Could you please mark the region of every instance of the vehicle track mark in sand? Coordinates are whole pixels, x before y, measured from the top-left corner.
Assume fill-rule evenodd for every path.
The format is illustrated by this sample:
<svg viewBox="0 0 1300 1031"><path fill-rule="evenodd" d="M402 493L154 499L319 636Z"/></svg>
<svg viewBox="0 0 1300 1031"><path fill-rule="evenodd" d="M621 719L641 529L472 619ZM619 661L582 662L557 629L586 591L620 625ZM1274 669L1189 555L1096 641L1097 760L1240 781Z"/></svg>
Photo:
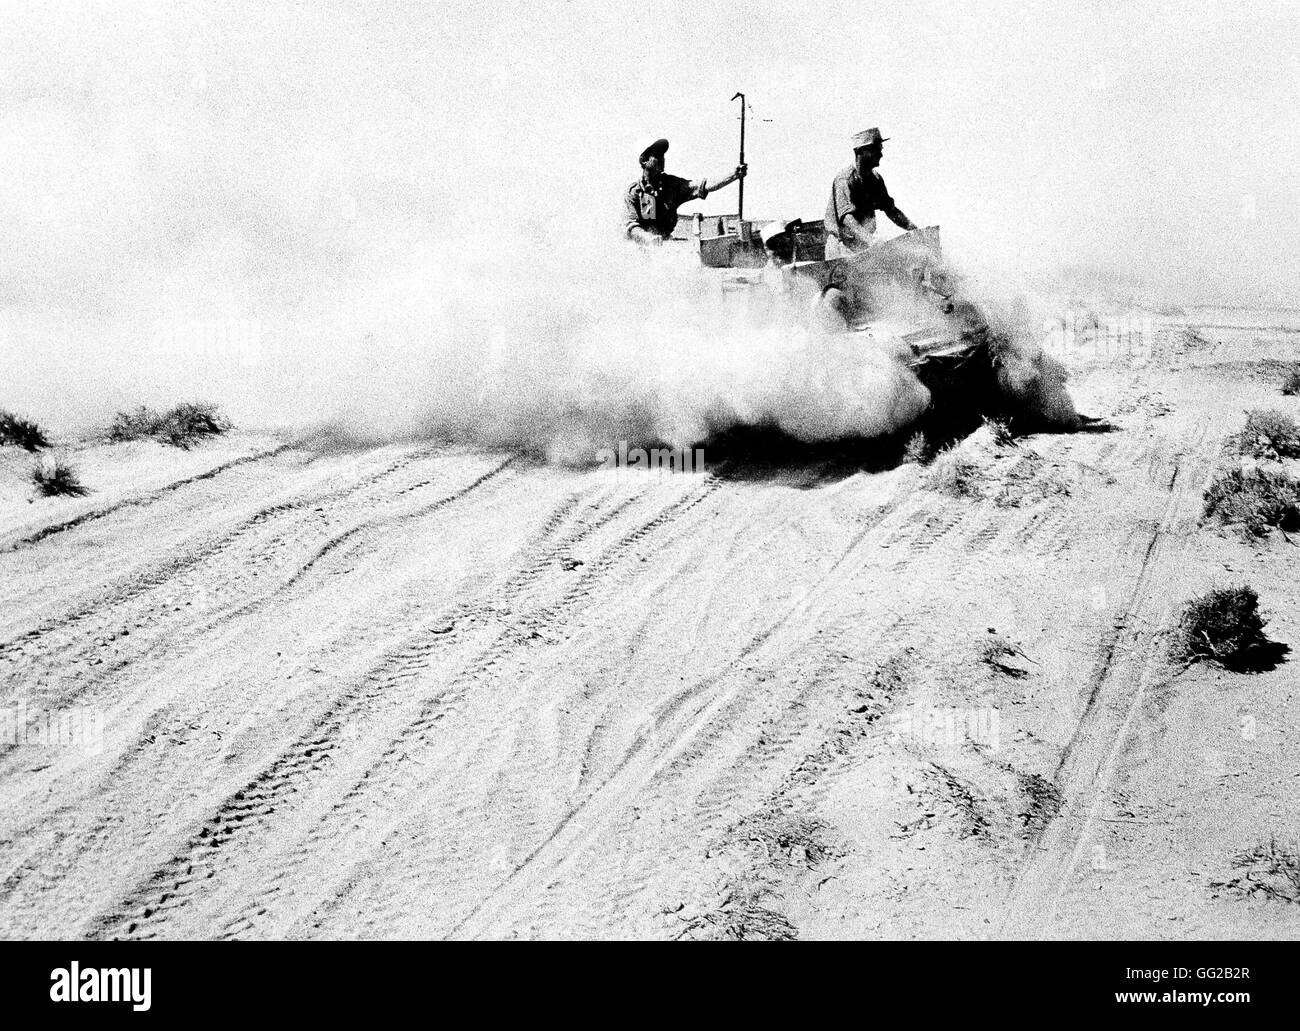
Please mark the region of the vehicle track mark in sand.
<svg viewBox="0 0 1300 1031"><path fill-rule="evenodd" d="M119 803L100 807L105 814L90 828L75 834L64 834L40 856L40 871L52 878L54 870L67 870L118 822L113 814L119 811ZM131 784L134 792L151 797L158 784L147 790L139 784L138 774L132 779L128 779L139 756L134 748L118 760L104 778L105 784L116 785L120 782ZM431 503L421 506L420 512L427 515L463 498L504 468L513 460L508 457L486 473ZM38 869L28 858L21 857L0 883L0 901L7 899ZM43 823L65 817L71 819L80 810L76 807L66 807L43 818ZM350 495L355 492L357 484L341 492ZM391 467L378 475L382 477L393 471ZM410 464L405 460L397 465Z"/></svg>
<svg viewBox="0 0 1300 1031"><path fill-rule="evenodd" d="M1164 479L1168 494L1159 518L1133 531L1115 564L1133 568L1132 585L1122 612L1100 645L1097 660L1085 686L1082 714L1060 759L1053 780L1063 800L1059 814L1039 835L1008 899L998 935L1004 938L1041 938L1051 936L1058 909L1086 847L1131 728L1151 687L1166 665L1158 646L1169 619L1169 605L1160 603L1161 574L1178 567L1187 537L1196 531L1201 494L1213 472L1214 456L1202 450L1209 426L1209 418L1201 418L1191 431L1187 452L1173 457L1172 466L1148 468L1152 480Z"/></svg>
<svg viewBox="0 0 1300 1031"><path fill-rule="evenodd" d="M348 501L362 491L374 487L415 460L416 456L409 455L362 479L320 494L316 493L263 507L234 525L217 537L202 543L188 552L134 573L114 584L109 585L98 594L57 617L45 620L36 626L0 642L0 655L38 639L54 630L68 629L85 618L98 616L157 587L242 543L247 534L287 514L313 507Z"/></svg>
<svg viewBox="0 0 1300 1031"><path fill-rule="evenodd" d="M799 741L811 716L798 690L786 701L785 722L763 729L752 693L733 690L730 697L716 700L707 719L691 725L691 740L676 738L641 754L640 736L615 771L590 792L587 799L566 815L494 892L507 896L497 902L490 894L449 932L451 936L482 934L509 921L547 923L553 897L547 886L558 882L560 868L579 862L574 852L590 846L608 824L658 784L663 792L681 793L701 753L737 755L730 765L732 775L719 790L704 791L688 820L693 829L722 827L726 813ZM950 535L973 508L927 494L919 500L947 507L938 513L928 506L903 521L922 542L938 544ZM600 882L584 894L612 905L629 905L647 889L634 870L619 868L592 873ZM720 672L688 690L709 690L757 653L794 611L807 615L818 603L814 592L761 632ZM893 510L888 505L850 543L821 586L833 592L859 573L858 547ZM759 710L778 704L789 688L779 679L766 681ZM895 612L875 636L877 644L911 622ZM1003 513L997 513L990 540L1007 530ZM805 694L815 688L816 671L800 682ZM612 923L616 915L610 907L605 915ZM581 832L567 833L576 820ZM550 845L563 838L563 847Z"/></svg>
<svg viewBox="0 0 1300 1031"><path fill-rule="evenodd" d="M977 555L985 551L1003 535L1005 530L1005 521L996 515L987 521L985 525L966 539L963 549L968 555Z"/></svg>
<svg viewBox="0 0 1300 1031"><path fill-rule="evenodd" d="M917 559L923 563L928 560L928 553L943 542L969 515L973 505L955 501L950 502L945 499L938 502L938 508L926 507L911 523L911 533L896 534L889 542L890 546L903 545L894 552L898 555L895 571L910 567Z"/></svg>
<svg viewBox="0 0 1300 1031"><path fill-rule="evenodd" d="M375 531L382 527L386 532L396 525L425 518L459 501L501 475L515 460L515 455L507 457L469 482L450 492L412 510L390 514L378 520L369 519L355 525L331 537L317 548L306 561L302 563L288 579L278 586L276 594L287 591L299 584L313 569L331 555L362 534ZM231 613L232 617L249 613L266 604L269 598L262 597ZM393 496L403 496L433 484L435 479L429 479L396 491Z"/></svg>
<svg viewBox="0 0 1300 1031"><path fill-rule="evenodd" d="M675 692L650 721L651 730L639 730L619 763L575 805L497 886L446 932L445 937L470 937L487 932L487 920L501 918L502 911L527 909L529 917L544 922L552 904L546 888L564 867L573 863L607 827L656 785L681 784L701 754L727 746L717 743L720 736L736 742L753 733L753 701L731 674L760 653L795 614L803 617L816 605L816 593L832 595L860 571L859 546L873 527L860 531L809 597L792 604L771 624L753 636L721 669ZM759 743L742 755L769 766L807 730L808 710L797 705L800 686L816 687L812 680L795 682L788 710L797 714L796 724L767 739L758 730ZM607 901L640 897L646 887L631 870L603 870L600 888L588 893ZM717 828L726 810L725 800L710 794L692 826ZM909 621L898 614L882 623L874 638L881 641ZM768 693L759 709L781 701ZM769 693L780 687L769 681Z"/></svg>
<svg viewBox="0 0 1300 1031"><path fill-rule="evenodd" d="M456 811L456 795L448 790L424 789L434 775L420 772L417 756L433 745L434 731L447 713L434 713L427 708L400 730L389 746L313 830L301 853L317 852L340 839L340 824L346 839L384 840L409 817L393 802L417 792L440 813L427 816L441 828L458 826L461 819L474 819L473 815ZM532 637L528 627L554 625L580 605L590 604L598 587L612 589L605 576L621 565L631 563L653 537L713 494L726 482L711 473L696 489L656 512L652 518L624 534L598 556L590 560L559 599L523 614L515 623L523 633L500 636L475 663L463 670L448 687L457 703L469 697L470 688L484 678L498 679L507 659ZM481 736L476 748L462 763L472 765L476 756L491 750L496 739L508 730L498 718L474 732ZM355 886L356 878L349 878L322 908L326 912L337 908ZM227 931L240 934L254 929L255 920L246 913ZM554 548L556 554L573 546L563 541ZM443 869L442 879L454 878L455 870ZM538 564L541 569L553 563L554 556ZM455 779L455 775L447 772L440 780ZM607 512L601 525L613 518ZM409 877L419 877L420 871L411 871ZM381 919L383 913L372 913L373 919ZM397 811L396 819L385 814Z"/></svg>
<svg viewBox="0 0 1300 1031"><path fill-rule="evenodd" d="M769 707L780 706L781 718L769 720L771 731L762 723L745 726L738 721L724 723L718 729L734 739L745 738L741 751L713 784L702 789L697 796L698 827L703 832L718 830L726 822L728 810L736 810L733 816L741 816L751 805L744 800L760 793L761 773L773 768L796 741L805 735L819 712L808 704L808 699L818 690L828 690L821 681L830 679L843 666L844 652L840 642L848 629L842 624L831 624L831 638L820 645L823 651L819 661L792 678L793 689L783 692L769 680L761 702ZM858 655L871 655L887 647L897 634L909 632L916 622L918 612L896 614L881 623L866 637L855 639L853 647ZM710 742L710 750L727 746ZM802 755L800 765L810 758ZM835 721L841 718L835 710Z"/></svg>
<svg viewBox="0 0 1300 1031"><path fill-rule="evenodd" d="M444 938L474 937L473 922L495 907L536 896L536 882L579 853L611 815L622 811L624 798L635 794L653 775L655 769L686 749L696 735L732 701L731 692L717 679L711 679L708 688L698 683L679 690L661 705L604 780L581 802L572 808L496 887L445 932Z"/></svg>
<svg viewBox="0 0 1300 1031"><path fill-rule="evenodd" d="M419 677L430 653L446 646L444 629L483 607L460 601L425 621L421 628L330 705L313 724L313 728L241 790L225 800L179 853L139 884L120 907L95 921L95 936L151 936L173 911L191 902L204 887L191 876L195 868L203 869L203 880L212 880L221 870L217 851L229 840L263 828L274 812L293 806L300 817L319 773L351 743L345 731L359 720L374 720L413 701L419 710L369 765L364 767L340 800L322 814L307 844L290 851L271 872L268 885L255 893L242 914L224 924L223 936L234 936L252 927L256 918L262 915L288 873L313 851L340 848L336 827L369 806L375 788L395 784L406 770L409 750L420 737L427 736L471 686L472 677L457 676L426 698L411 697L398 690ZM555 539L556 530L570 517L579 496L575 494L553 512L525 553L528 561L493 592L509 604L560 554L630 505L636 498L631 496L593 520L580 521L569 533ZM481 669L491 668L496 654L511 647L498 638L476 664ZM323 820L330 833L319 830Z"/></svg>
<svg viewBox="0 0 1300 1031"><path fill-rule="evenodd" d="M319 531L316 523L325 505L336 506L378 489L387 478L423 457L413 454L358 482L327 493L263 508L217 541L128 584L111 605L86 605L61 622L50 621L18 639L24 647L58 630L66 645L50 652L49 660L63 671L95 657L100 640L113 639L118 652L105 662L101 656L93 669L80 670L74 683L53 689L81 697L100 684L115 680L127 666L177 646L170 629L173 611L184 613L186 641L196 639L239 617L246 616L300 584L328 555L363 533L425 517L456 502L495 478L515 460L510 455L470 481L412 510L373 515L332 537L313 551L304 563L294 562L287 578L248 576L250 563L281 565L274 557ZM207 616L203 607L186 610L168 603L148 605L148 613L131 613L123 607L159 588L166 589L169 596L197 591L203 589L197 596L212 602ZM121 634L108 628L97 635L82 626L87 620L103 627L117 627L133 621L136 633L124 643L115 641ZM308 509L307 519L281 530L273 521L277 516ZM272 527L272 536L265 541L248 543L246 537L263 526ZM395 492L403 496L438 481L437 475ZM53 705L60 698L53 696L36 700ZM240 603L251 590L255 596Z"/></svg>
<svg viewBox="0 0 1300 1031"><path fill-rule="evenodd" d="M38 543L50 537L103 518L127 508L146 506L184 487L214 478L227 470L275 456L298 445L287 443L270 449L233 459L198 474L175 481L154 490L128 497L105 507L87 512L68 520L50 525L19 539L0 546L0 552L12 552Z"/></svg>

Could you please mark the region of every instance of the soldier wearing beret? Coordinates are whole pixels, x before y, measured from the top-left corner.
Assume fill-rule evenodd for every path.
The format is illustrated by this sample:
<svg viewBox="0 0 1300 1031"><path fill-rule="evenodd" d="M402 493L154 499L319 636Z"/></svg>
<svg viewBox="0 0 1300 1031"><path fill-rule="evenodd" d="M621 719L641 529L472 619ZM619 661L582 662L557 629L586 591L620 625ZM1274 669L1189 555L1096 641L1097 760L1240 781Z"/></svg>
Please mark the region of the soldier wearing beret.
<svg viewBox="0 0 1300 1031"><path fill-rule="evenodd" d="M638 155L643 174L627 190L625 200L625 232L630 239L645 245L657 245L670 236L677 223L679 206L689 201L704 198L710 193L744 177L747 171L747 165L739 165L732 174L720 179L688 181L665 172L665 155L669 145L668 140L661 138L647 142Z"/></svg>

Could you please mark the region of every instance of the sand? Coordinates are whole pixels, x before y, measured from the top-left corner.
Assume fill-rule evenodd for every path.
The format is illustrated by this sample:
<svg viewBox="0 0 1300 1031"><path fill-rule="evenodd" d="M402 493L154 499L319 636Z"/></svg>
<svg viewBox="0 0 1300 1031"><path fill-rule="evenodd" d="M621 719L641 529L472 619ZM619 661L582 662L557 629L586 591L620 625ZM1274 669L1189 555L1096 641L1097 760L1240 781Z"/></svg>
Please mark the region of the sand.
<svg viewBox="0 0 1300 1031"><path fill-rule="evenodd" d="M0 744L0 934L8 938L1286 938L1300 933L1300 907L1253 892L1234 858L1262 842L1300 839L1300 736L1293 665L1251 675L1168 662L1165 644L1181 602L1213 585L1248 582L1258 590L1273 639L1300 646L1296 544L1278 534L1258 543L1199 523L1202 492L1249 407L1273 407L1300 417L1300 399L1280 396L1281 364L1300 360L1300 321L1293 313L1207 310L1152 317L1149 349L1126 358L1065 355L1078 408L1111 421L1113 432L1034 436L999 445L985 428L960 443L978 495L962 498L929 488L930 471L912 464L879 473L798 465L764 471L717 464L688 475L561 469L510 456L415 444L330 453L239 431L185 453L153 442L78 445L69 452L93 493L84 499L31 499L25 453L0 452L0 707L102 718L102 742ZM994 638L1012 647L1001 667L983 660Z"/></svg>

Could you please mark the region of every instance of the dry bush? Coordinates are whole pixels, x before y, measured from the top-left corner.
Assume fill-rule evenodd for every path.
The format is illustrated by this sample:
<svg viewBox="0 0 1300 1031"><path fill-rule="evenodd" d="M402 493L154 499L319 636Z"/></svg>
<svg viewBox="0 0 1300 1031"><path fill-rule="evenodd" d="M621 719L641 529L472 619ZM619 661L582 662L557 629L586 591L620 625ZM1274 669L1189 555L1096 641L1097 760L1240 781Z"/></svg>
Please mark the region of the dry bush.
<svg viewBox="0 0 1300 1031"><path fill-rule="evenodd" d="M49 442L43 430L35 423L16 416L9 412L0 410L0 445L16 445L30 452L49 446Z"/></svg>
<svg viewBox="0 0 1300 1031"><path fill-rule="evenodd" d="M924 433L918 431L909 438L905 446L901 460L902 464L925 464L929 457L929 446Z"/></svg>
<svg viewBox="0 0 1300 1031"><path fill-rule="evenodd" d="M1171 654L1177 660L1189 663L1208 660L1237 671L1254 671L1272 667L1289 648L1268 639L1264 632L1265 621L1259 614L1258 596L1253 588L1244 585L1213 590L1186 603L1171 643Z"/></svg>
<svg viewBox="0 0 1300 1031"><path fill-rule="evenodd" d="M1036 773L1029 774L1017 773L1017 780L1019 789L1026 802L1025 810L1018 814L1024 826L1026 835L1033 837L1040 833L1058 815L1063 804L1063 799L1059 788L1040 774Z"/></svg>
<svg viewBox="0 0 1300 1031"><path fill-rule="evenodd" d="M999 446L1015 446L1015 434L1009 422L1002 419L984 417L983 422L984 426L988 428L995 444Z"/></svg>
<svg viewBox="0 0 1300 1031"><path fill-rule="evenodd" d="M1002 674L1015 678L1024 678L1030 671L1018 663L1031 661L1020 647L1000 636L994 635L982 648L980 654L981 661Z"/></svg>
<svg viewBox="0 0 1300 1031"><path fill-rule="evenodd" d="M1300 428L1291 417L1278 411L1261 409L1248 412L1245 425L1237 438L1238 449L1244 454L1260 458L1275 459L1293 457L1300 457Z"/></svg>
<svg viewBox="0 0 1300 1031"><path fill-rule="evenodd" d="M749 883L729 889L714 909L691 919L676 937L700 940L763 941L796 941L799 933L790 920L767 902L774 898L769 888L759 884Z"/></svg>
<svg viewBox="0 0 1300 1031"><path fill-rule="evenodd" d="M1217 519L1221 523L1239 525L1251 536L1265 536L1271 527L1291 532L1300 528L1300 482L1285 472L1252 468L1231 470L1218 476L1206 491L1203 512L1205 517Z"/></svg>
<svg viewBox="0 0 1300 1031"><path fill-rule="evenodd" d="M1236 855L1233 867L1244 872L1240 875L1223 882L1213 882L1215 887L1223 887L1242 897L1258 894L1266 898L1292 903L1300 903L1300 854L1294 846L1279 845L1273 838L1267 843L1261 843Z"/></svg>
<svg viewBox="0 0 1300 1031"><path fill-rule="evenodd" d="M84 496L90 492L81 482L74 469L61 457L47 463L39 463L33 467L31 477L34 484L43 496Z"/></svg>
<svg viewBox="0 0 1300 1031"><path fill-rule="evenodd" d="M215 405L205 402L187 402L161 413L142 406L131 412L118 412L108 431L109 440L117 442L151 438L185 449L205 437L221 434L233 427Z"/></svg>
<svg viewBox="0 0 1300 1031"><path fill-rule="evenodd" d="M837 854L830 837L828 825L819 818L774 812L766 812L748 817L741 821L732 832L736 840L750 852L750 857L756 864L774 866L798 866L810 869L816 868Z"/></svg>
<svg viewBox="0 0 1300 1031"><path fill-rule="evenodd" d="M978 498L981 494L978 485L980 476L977 464L952 447L939 452L933 463L926 484L929 489L958 498Z"/></svg>

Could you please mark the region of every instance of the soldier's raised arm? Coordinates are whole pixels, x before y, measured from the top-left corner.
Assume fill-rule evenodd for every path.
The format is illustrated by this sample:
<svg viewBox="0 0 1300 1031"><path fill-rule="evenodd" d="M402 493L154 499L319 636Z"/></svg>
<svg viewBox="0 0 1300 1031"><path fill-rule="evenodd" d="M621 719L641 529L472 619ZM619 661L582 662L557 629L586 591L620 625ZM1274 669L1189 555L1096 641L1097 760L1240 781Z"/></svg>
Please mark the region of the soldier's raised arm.
<svg viewBox="0 0 1300 1031"><path fill-rule="evenodd" d="M702 181L705 188L705 193L712 192L725 187L745 177L747 173L747 164L741 164L736 167L734 171L724 177L716 179L712 178Z"/></svg>

